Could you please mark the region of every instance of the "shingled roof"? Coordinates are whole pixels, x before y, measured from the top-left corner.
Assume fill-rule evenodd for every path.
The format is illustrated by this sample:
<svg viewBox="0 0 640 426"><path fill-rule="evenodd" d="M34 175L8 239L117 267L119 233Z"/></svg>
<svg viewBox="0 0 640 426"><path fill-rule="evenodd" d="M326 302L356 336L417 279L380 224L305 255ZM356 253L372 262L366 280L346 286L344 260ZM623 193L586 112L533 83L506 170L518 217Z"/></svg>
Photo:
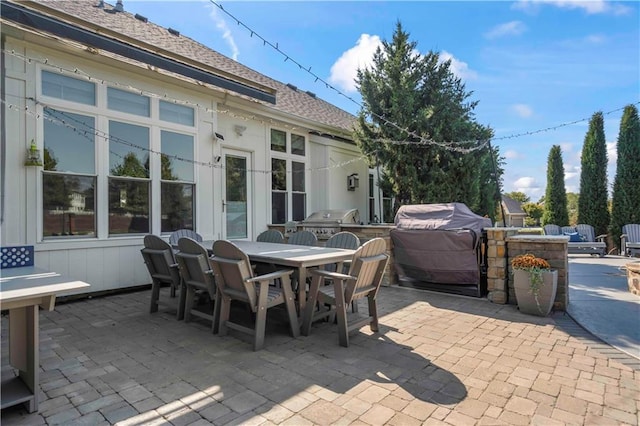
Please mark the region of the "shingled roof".
<svg viewBox="0 0 640 426"><path fill-rule="evenodd" d="M192 39L146 20L136 18L133 14L125 11L115 12L114 7L105 3L103 7L98 7L99 0L47 0L36 2L13 2L24 7L34 9L90 31L100 34L108 33L112 36L138 41L153 47L156 53L166 53L187 59L191 63L201 64L219 71L219 75L243 82L253 82L256 86L276 91L276 105L264 104L268 108L272 108L278 111L348 132L352 130L355 119L353 115L317 97L312 93L303 91L273 79L239 63Z"/></svg>

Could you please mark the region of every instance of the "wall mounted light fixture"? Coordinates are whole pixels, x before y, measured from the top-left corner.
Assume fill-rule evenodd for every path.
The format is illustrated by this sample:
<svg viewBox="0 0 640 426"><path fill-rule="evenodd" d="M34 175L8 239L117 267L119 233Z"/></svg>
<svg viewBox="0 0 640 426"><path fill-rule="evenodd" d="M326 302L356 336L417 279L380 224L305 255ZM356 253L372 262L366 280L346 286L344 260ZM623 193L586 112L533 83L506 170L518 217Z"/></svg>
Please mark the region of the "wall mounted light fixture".
<svg viewBox="0 0 640 426"><path fill-rule="evenodd" d="M247 127L242 125L234 125L233 129L237 136L242 136Z"/></svg>
<svg viewBox="0 0 640 426"><path fill-rule="evenodd" d="M357 173L353 173L353 174L347 176L347 189L350 191L355 191L355 189L359 187L359 177Z"/></svg>
<svg viewBox="0 0 640 426"><path fill-rule="evenodd" d="M40 151L37 146L33 139L31 142L30 148L27 149L27 154L25 162L25 166L44 166L40 155Z"/></svg>
<svg viewBox="0 0 640 426"><path fill-rule="evenodd" d="M220 140L224 140L224 136L220 133L216 132L214 132L215 138L219 139Z"/></svg>

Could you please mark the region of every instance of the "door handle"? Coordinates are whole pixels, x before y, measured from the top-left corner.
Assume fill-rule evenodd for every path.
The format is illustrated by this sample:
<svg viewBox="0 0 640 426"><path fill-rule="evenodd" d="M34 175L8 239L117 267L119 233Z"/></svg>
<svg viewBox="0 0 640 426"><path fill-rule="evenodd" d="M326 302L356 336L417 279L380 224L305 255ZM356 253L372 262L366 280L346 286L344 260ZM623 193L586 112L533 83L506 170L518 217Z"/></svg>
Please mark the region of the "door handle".
<svg viewBox="0 0 640 426"><path fill-rule="evenodd" d="M228 204L224 201L226 200L222 200L222 212L225 212L225 206Z"/></svg>

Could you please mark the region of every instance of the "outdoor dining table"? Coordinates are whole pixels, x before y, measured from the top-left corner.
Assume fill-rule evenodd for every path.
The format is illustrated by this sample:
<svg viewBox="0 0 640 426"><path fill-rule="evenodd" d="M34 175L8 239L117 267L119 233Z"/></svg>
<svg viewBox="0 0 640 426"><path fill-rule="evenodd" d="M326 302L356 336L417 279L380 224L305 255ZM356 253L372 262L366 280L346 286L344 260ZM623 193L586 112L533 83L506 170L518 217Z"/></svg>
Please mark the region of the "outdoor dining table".
<svg viewBox="0 0 640 426"><path fill-rule="evenodd" d="M306 301L306 288L307 268L321 266L334 263L341 263L351 259L356 250L324 247L250 241L246 240L231 240L231 242L244 251L252 262L268 263L297 270L297 288L298 308L300 313L304 312ZM211 250L214 241L202 241L201 245Z"/></svg>
<svg viewBox="0 0 640 426"><path fill-rule="evenodd" d="M49 311L54 309L56 294L90 287L87 283L71 279L58 273L49 271L33 266L25 266L0 270L0 309L9 311L9 363L20 372L17 376L8 378L2 381L1 388L1 409L21 403L25 403L27 410L33 412L38 410L39 378L39 308Z"/></svg>

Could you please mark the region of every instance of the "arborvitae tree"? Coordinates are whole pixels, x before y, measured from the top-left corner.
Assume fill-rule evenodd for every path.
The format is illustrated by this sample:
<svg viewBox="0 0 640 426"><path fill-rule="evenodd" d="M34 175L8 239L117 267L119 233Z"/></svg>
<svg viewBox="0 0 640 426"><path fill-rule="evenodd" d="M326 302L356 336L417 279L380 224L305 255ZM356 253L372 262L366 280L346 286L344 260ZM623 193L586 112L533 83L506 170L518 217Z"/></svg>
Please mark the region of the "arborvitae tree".
<svg viewBox="0 0 640 426"><path fill-rule="evenodd" d="M542 218L542 225L555 224L559 226L567 226L569 221L568 216L566 191L564 181L565 175L560 145L553 145L548 156L547 175L547 183L544 201L544 212Z"/></svg>
<svg viewBox="0 0 640 426"><path fill-rule="evenodd" d="M613 197L610 230L614 243L619 246L622 225L640 222L640 123L637 109L635 105L628 105L625 109L621 121L617 144L617 165L613 188Z"/></svg>
<svg viewBox="0 0 640 426"><path fill-rule="evenodd" d="M497 148L473 151L469 149L481 147L492 137L493 130L474 121L474 109L478 102L468 100L472 93L466 91L465 86L450 70L450 61L442 62L438 53L416 54L416 43L409 41L409 35L398 22L392 40L383 42L383 46L376 51L371 68L359 69L356 81L363 100L363 107L359 114L355 139L372 166L380 166L384 171L382 185L391 189L396 200L396 208L403 204L447 202L464 202L477 213L493 216L499 203L497 184L491 186L490 182L500 182L502 173ZM497 157L495 173L491 155Z"/></svg>
<svg viewBox="0 0 640 426"><path fill-rule="evenodd" d="M597 112L591 118L583 147L581 161L580 194L578 206L578 223L593 225L596 235L607 234L609 222L607 179L607 155L603 116L601 112Z"/></svg>

